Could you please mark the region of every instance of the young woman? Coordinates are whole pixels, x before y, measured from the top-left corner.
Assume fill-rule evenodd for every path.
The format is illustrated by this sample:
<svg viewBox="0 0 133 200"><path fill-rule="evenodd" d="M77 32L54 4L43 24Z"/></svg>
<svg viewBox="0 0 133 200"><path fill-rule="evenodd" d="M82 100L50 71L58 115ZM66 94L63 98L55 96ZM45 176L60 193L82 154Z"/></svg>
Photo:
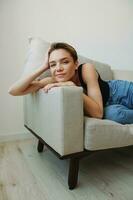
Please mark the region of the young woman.
<svg viewBox="0 0 133 200"><path fill-rule="evenodd" d="M26 94L38 91L38 90L43 88L44 92L48 92L52 87L71 86L83 86L83 98L85 115L92 117L101 119L103 118L108 119L124 124L128 124L133 123L133 82L118 80L114 80L106 81L102 80L99 74L93 65L89 63L78 65L78 58L77 53L74 48L70 45L65 43L53 43L50 47L46 56L45 59L44 65L35 71L25 77L22 78L11 86L9 89L9 93L14 96L21 95L26 95ZM51 72L51 77L48 77L41 80L37 79L39 76L49 68Z"/></svg>

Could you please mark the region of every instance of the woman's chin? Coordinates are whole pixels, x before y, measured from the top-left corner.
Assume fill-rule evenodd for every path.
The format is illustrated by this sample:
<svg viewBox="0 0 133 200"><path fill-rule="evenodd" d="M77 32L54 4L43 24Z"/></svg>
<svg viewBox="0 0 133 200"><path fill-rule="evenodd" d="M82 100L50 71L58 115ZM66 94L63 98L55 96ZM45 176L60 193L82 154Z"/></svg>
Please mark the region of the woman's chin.
<svg viewBox="0 0 133 200"><path fill-rule="evenodd" d="M64 78L62 77L58 78L60 77L56 78L56 81L59 82L65 82L68 81Z"/></svg>

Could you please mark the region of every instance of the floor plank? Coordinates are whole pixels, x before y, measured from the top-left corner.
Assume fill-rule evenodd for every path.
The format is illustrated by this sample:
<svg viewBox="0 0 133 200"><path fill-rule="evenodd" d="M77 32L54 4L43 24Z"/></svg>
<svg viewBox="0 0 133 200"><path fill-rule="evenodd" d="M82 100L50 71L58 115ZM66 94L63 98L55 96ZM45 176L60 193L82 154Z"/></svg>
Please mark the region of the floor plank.
<svg viewBox="0 0 133 200"><path fill-rule="evenodd" d="M68 189L67 180L68 172L69 160L59 160L52 152L45 148L44 152L40 153L37 152L37 139L29 139L24 141L1 143L0 146L0 200L60 200L120 200L132 200L133 192L132 186L133 184L133 147L127 147L126 149L117 151L113 150L109 151L99 152L85 158L80 161L80 165L78 187L73 190L72 191Z"/></svg>

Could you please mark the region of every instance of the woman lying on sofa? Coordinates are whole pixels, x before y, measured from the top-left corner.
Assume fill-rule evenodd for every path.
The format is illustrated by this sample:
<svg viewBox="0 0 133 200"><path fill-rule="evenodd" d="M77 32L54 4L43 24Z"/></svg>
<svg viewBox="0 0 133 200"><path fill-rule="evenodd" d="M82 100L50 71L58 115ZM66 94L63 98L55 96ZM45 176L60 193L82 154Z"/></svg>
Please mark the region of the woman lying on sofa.
<svg viewBox="0 0 133 200"><path fill-rule="evenodd" d="M53 43L48 50L45 59L44 65L39 68L35 71L19 80L10 87L8 92L12 95L16 96L21 95L26 95L26 94L38 91L38 90L43 88L44 92L48 92L52 87L69 86L83 86L83 98L85 115L96 118L103 119L101 118L112 120L124 124L129 124L133 123L133 82L126 81L120 80L112 80L106 81L102 80L99 74L93 65L89 63L85 63L80 65L78 63L78 58L76 50L70 45L65 43ZM36 79L50 67L51 77L47 77L40 80Z"/></svg>

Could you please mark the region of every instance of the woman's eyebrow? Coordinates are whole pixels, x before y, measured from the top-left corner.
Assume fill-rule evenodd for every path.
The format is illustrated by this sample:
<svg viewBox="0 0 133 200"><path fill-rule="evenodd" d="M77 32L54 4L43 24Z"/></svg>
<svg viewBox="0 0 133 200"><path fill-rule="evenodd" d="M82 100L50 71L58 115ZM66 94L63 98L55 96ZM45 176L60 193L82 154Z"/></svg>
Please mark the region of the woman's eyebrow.
<svg viewBox="0 0 133 200"><path fill-rule="evenodd" d="M64 61L62 60L68 59L68 57L64 57L64 58L59 59L59 61ZM55 62L54 60L49 62L51 65L51 63L55 63L56 61Z"/></svg>

